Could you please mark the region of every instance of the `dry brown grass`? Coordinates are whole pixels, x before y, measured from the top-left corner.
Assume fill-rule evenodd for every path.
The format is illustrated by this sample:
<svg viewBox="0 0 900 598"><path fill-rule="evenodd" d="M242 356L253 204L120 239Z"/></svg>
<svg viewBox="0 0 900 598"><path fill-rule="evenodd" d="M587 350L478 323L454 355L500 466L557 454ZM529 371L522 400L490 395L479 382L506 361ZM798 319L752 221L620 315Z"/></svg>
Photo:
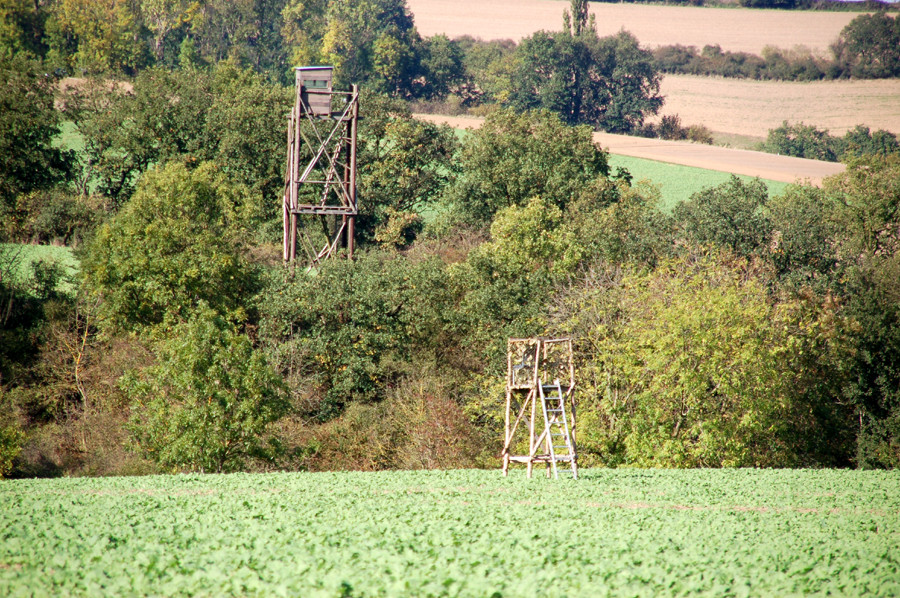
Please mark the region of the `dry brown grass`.
<svg viewBox="0 0 900 598"><path fill-rule="evenodd" d="M662 82L662 93L667 98L662 114L679 114L684 124L704 124L713 131L726 134L761 138L766 136L768 130L780 126L783 121L800 122L827 129L833 134L841 135L858 124L900 133L900 80L874 80L830 81L805 83L745 80L676 75L667 75Z"/></svg>
<svg viewBox="0 0 900 598"><path fill-rule="evenodd" d="M595 16L600 35L612 35L624 28L636 35L642 45L650 47L675 44L700 46L717 43L725 50L759 53L768 45L789 50L801 45L819 54L825 54L844 26L860 13L842 12L787 11L626 4L591 3L590 10ZM562 26L562 12L570 3L563 0L436 0L407 0L422 35L447 34L450 38L468 34L485 39L520 39L540 30L559 30Z"/></svg>

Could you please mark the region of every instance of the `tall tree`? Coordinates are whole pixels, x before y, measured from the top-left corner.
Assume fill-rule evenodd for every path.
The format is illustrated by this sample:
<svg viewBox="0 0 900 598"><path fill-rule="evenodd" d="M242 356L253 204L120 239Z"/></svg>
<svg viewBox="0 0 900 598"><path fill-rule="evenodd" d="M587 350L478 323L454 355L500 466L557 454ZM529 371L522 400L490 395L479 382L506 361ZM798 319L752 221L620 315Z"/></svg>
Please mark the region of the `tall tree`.
<svg viewBox="0 0 900 598"><path fill-rule="evenodd" d="M877 78L894 77L900 75L900 18L892 17L883 12L879 12L872 14L864 14L855 18L842 30L838 42L832 47L837 59L847 64L853 76L864 78Z"/></svg>
<svg viewBox="0 0 900 598"><path fill-rule="evenodd" d="M544 108L557 112L568 124L586 124L613 132L627 132L640 126L647 116L657 113L664 101L659 94L660 75L653 65L652 53L639 47L636 37L624 31L614 36L600 38L590 24L572 24L567 20L567 30L560 32L540 31L522 41L515 53L516 63L509 103L519 109Z"/></svg>
<svg viewBox="0 0 900 598"><path fill-rule="evenodd" d="M4 58L0 55L0 205L11 204L17 194L52 185L67 178L71 170L72 155L53 145L53 138L59 131L59 116L54 107L55 80L45 74L38 64L21 57Z"/></svg>
<svg viewBox="0 0 900 598"><path fill-rule="evenodd" d="M5 55L9 57L21 52L29 52L33 57L42 56L46 50L44 42L44 25L47 15L46 7L32 0L4 0L0 5L0 56Z"/></svg>
<svg viewBox="0 0 900 598"><path fill-rule="evenodd" d="M212 163L204 163L193 171L176 162L144 174L134 196L112 220L100 228L87 250L82 264L89 288L103 299L103 315L110 324L132 330L160 324L187 320L201 303L230 319L242 320L246 315L246 301L256 288L255 272L243 259L240 249L243 231L238 228L237 222L247 190L229 182Z"/></svg>
<svg viewBox="0 0 900 598"><path fill-rule="evenodd" d="M584 189L598 179L606 180L609 171L606 152L593 143L589 127L568 127L554 114L546 110L520 113L507 109L489 114L482 127L467 137L462 147L459 164L461 174L448 194L467 218L480 222L488 222L498 210L511 205L524 206L532 197L540 197L564 210Z"/></svg>
<svg viewBox="0 0 900 598"><path fill-rule="evenodd" d="M152 50L158 63L163 62L166 42L172 32L189 22L200 6L197 2L189 0L141 0L141 11L145 25L152 31Z"/></svg>
<svg viewBox="0 0 900 598"><path fill-rule="evenodd" d="M249 458L274 456L267 448L264 436L269 425L287 413L290 407L282 380L268 365L262 353L253 349L248 338L231 330L228 324L213 311L201 304L197 312L185 323L175 328L171 339L162 344L158 352L158 364L141 373L125 376L121 383L133 402L131 430L139 448L144 455L165 467L204 472L225 472L239 470Z"/></svg>
<svg viewBox="0 0 900 598"><path fill-rule="evenodd" d="M349 0L334 0L328 8L328 25L323 38L321 56L330 64L335 66L338 83L342 85L370 82L377 91L397 96L414 96L415 81L421 74L419 48L421 40L404 0L372 0L361 3Z"/></svg>
<svg viewBox="0 0 900 598"><path fill-rule="evenodd" d="M149 49L142 35L137 5L119 0L58 0L47 23L50 58L75 71L92 74L114 72L135 73L150 62Z"/></svg>

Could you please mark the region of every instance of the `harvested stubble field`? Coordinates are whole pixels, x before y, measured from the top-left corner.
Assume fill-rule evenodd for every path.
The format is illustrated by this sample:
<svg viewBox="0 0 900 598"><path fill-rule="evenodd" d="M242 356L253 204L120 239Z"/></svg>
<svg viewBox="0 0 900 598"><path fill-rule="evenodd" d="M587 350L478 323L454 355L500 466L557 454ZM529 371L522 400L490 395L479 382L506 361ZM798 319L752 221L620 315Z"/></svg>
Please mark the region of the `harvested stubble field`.
<svg viewBox="0 0 900 598"><path fill-rule="evenodd" d="M630 596L704 595L769 596L810 594L887 596L900 594L900 479L894 472L757 470L586 470L580 480L527 479L520 468L504 479L497 471L202 475L0 481L0 596L198 595L209 596Z"/></svg>
<svg viewBox="0 0 900 598"><path fill-rule="evenodd" d="M596 17L599 35L613 35L624 29L635 34L643 45L649 47L677 44L698 46L719 44L723 50L740 51L760 54L766 45L786 49L805 47L818 54L824 54L843 28L859 13L849 12L795 11L605 3L592 2L589 9ZM474 0L407 0L415 19L417 28L423 35L446 34L449 38L468 35L485 39L512 39L517 41L539 30L559 30L562 26L562 13L569 5L568 0L493 0L489 2Z"/></svg>
<svg viewBox="0 0 900 598"><path fill-rule="evenodd" d="M760 138L764 138L769 130L779 126L786 120L792 123L801 122L830 130L830 134L841 135L859 124L900 134L900 80L847 80L808 82L759 81L683 75L666 75L662 80L661 93L667 98L661 114L678 114L684 124L703 124L715 132Z"/></svg>
<svg viewBox="0 0 900 598"><path fill-rule="evenodd" d="M662 114L678 114L684 124L702 124L721 135L748 137L758 141L785 120L810 124L840 135L859 124L900 134L900 81L836 81L805 83L742 80L669 75L663 79L662 94L667 98ZM644 47L677 44L702 46L716 43L726 50L760 53L767 45L789 50L802 46L824 56L843 28L860 13L846 12L787 11L605 3L590 3L600 35L612 35L623 29L633 32ZM470 35L486 39L509 38L518 40L541 29L558 30L562 28L562 13L569 3L561 0L498 0L488 3L465 0L408 0L419 30L426 35L444 33L451 37Z"/></svg>

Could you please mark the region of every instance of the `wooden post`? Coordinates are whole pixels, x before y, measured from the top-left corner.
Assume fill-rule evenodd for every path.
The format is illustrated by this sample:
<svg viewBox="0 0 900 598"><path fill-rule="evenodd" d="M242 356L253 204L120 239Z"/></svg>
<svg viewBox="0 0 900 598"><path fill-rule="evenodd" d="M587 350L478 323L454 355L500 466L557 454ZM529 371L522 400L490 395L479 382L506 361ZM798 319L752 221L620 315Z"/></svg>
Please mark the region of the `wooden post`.
<svg viewBox="0 0 900 598"><path fill-rule="evenodd" d="M354 84L351 88L351 100L353 103L351 111L350 132L349 186L349 192L353 214L349 217L347 233L348 237L348 256L353 259L355 239L355 215L358 209L357 186L357 141L359 109L359 90L358 85Z"/></svg>
<svg viewBox="0 0 900 598"><path fill-rule="evenodd" d="M512 383L511 377L512 375L512 343L508 340L507 359L507 372L506 395L505 420L505 425L504 444L502 452L502 472L504 476L508 476L509 462L509 454L511 437L510 420L511 415Z"/></svg>

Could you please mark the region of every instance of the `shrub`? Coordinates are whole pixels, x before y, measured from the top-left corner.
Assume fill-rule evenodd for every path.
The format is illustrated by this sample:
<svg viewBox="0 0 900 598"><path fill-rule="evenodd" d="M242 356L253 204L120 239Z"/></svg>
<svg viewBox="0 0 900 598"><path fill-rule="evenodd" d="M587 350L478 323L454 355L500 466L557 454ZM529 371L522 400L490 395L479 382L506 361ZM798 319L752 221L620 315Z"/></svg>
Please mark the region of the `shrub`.
<svg viewBox="0 0 900 598"><path fill-rule="evenodd" d="M780 127L770 130L766 140L761 147L762 151L782 155L836 162L841 152L836 139L828 134L827 130L820 130L813 126L800 123L792 125L785 121Z"/></svg>
<svg viewBox="0 0 900 598"><path fill-rule="evenodd" d="M137 329L162 323L166 319L187 319L202 300L221 314L238 320L246 317L245 301L257 289L257 273L242 256L241 247L244 241L242 212L247 198L244 187L231 185L214 164L206 163L193 170L181 164L170 163L144 175L133 199L108 223L103 225L87 249L82 264L90 288L103 298L103 312L110 322L128 329Z"/></svg>
<svg viewBox="0 0 900 598"><path fill-rule="evenodd" d="M688 252L684 257L664 261L651 273L622 273L615 270L597 271L593 277L571 288L557 313L557 330L579 336L579 373L583 380L578 439L583 450L605 464L662 467L777 466L823 463L847 464L850 450L847 428L853 413L837 401L843 352L849 344L832 310L794 301L772 302L768 292L768 274L752 263L720 253ZM703 297L703 308L698 310L697 297ZM805 355L815 349L815 358Z"/></svg>
<svg viewBox="0 0 900 598"><path fill-rule="evenodd" d="M766 185L757 179L746 183L732 175L729 182L694 194L689 201L679 204L674 211L674 218L681 225L684 236L696 243L713 243L730 249L740 255L748 256L761 253L768 243L771 226L763 210L768 198Z"/></svg>
<svg viewBox="0 0 900 598"><path fill-rule="evenodd" d="M121 383L132 403L132 419L130 427L136 445L143 455L165 467L204 472L236 471L251 457L272 458L277 445L266 446L264 437L269 426L285 414L289 408L282 379L272 371L262 353L253 349L248 338L231 330L225 322L206 306L201 304L196 315L171 331L170 339L162 343L158 351L158 364L143 371L126 376Z"/></svg>

